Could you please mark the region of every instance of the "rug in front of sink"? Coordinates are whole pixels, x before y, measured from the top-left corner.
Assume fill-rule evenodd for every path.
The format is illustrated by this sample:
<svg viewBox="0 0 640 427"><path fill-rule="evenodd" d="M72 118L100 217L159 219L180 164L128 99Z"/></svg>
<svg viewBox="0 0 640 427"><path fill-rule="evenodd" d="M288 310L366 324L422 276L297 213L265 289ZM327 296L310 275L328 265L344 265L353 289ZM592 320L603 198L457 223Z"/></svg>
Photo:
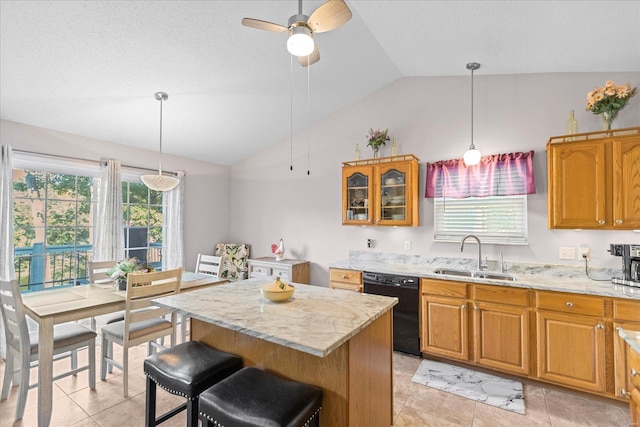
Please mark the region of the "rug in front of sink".
<svg viewBox="0 0 640 427"><path fill-rule="evenodd" d="M513 412L520 414L525 414L523 389L523 383L460 367L424 359L411 381L430 387Z"/></svg>

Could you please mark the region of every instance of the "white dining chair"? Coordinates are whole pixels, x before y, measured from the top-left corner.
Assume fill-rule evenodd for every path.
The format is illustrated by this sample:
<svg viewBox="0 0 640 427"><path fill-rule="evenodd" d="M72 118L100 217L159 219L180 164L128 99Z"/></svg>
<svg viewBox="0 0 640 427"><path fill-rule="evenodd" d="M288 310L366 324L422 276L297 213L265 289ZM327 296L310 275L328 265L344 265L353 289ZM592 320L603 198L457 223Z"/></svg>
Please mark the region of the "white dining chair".
<svg viewBox="0 0 640 427"><path fill-rule="evenodd" d="M152 354L156 348L166 348L154 340L170 336L171 346L175 345L176 332L176 314L169 310L158 308L147 310L139 310L149 307L151 299L175 294L179 292L182 273L182 268L159 272L143 273L128 273L124 320L108 324L101 328L102 335L101 356L101 380L105 380L109 367L115 367L123 371L123 388L124 396L128 396L128 349L144 342L148 342L148 355ZM122 362L117 362L113 356L108 354L108 349L113 342L123 347ZM170 321L165 317L170 313Z"/></svg>
<svg viewBox="0 0 640 427"><path fill-rule="evenodd" d="M4 326L7 346L6 363L0 400L4 400L8 397L12 382L19 387L16 411L16 420L22 419L24 413L28 389L38 387L38 383L29 384L30 369L38 366L38 349L39 339L38 330L29 330L26 316L18 283L13 281L0 281L0 310ZM61 324L54 325L54 360L66 358L71 358L71 369L53 377L54 381L77 373L85 370L89 370L89 387L95 390L95 342L96 332L75 322ZM85 347L88 349L88 365L77 367L77 355L76 351Z"/></svg>
<svg viewBox="0 0 640 427"><path fill-rule="evenodd" d="M212 275L219 278L221 276L222 266L223 262L222 257L218 256L208 255L202 254L198 254L197 258L195 271L196 273Z"/></svg>
<svg viewBox="0 0 640 427"><path fill-rule="evenodd" d="M208 255L204 254L198 254L195 268L195 272L199 274L206 274L220 279L223 265L223 258L219 256ZM190 317L186 315L179 315L178 323L180 327L180 332L181 342L185 342L188 337L188 333L187 326L189 325Z"/></svg>

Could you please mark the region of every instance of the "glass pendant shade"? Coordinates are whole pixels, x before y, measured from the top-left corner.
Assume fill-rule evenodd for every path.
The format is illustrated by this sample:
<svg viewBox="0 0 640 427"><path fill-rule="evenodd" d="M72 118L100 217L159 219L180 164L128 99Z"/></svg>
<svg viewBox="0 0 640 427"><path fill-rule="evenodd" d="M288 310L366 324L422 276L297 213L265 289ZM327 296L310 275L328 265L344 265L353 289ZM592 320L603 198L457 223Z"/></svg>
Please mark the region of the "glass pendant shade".
<svg viewBox="0 0 640 427"><path fill-rule="evenodd" d="M293 28L287 42L287 49L292 55L299 56L306 56L311 54L314 49L314 42L309 28L305 26L298 26Z"/></svg>
<svg viewBox="0 0 640 427"><path fill-rule="evenodd" d="M171 176L166 176L162 175L162 103L168 99L168 95L163 92L156 92L154 96L158 100L160 101L160 133L159 164L158 174L150 174L141 176L141 180L146 186L152 190L164 192L165 191L169 191L173 189L178 185L180 181L178 178Z"/></svg>
<svg viewBox="0 0 640 427"><path fill-rule="evenodd" d="M480 151L478 151L472 144L469 149L464 153L463 157L464 163L468 166L476 165L480 163L481 155Z"/></svg>
<svg viewBox="0 0 640 427"><path fill-rule="evenodd" d="M179 184L180 180L175 177L163 175L150 174L141 176L142 182L149 188L153 190L162 192L169 191L173 189Z"/></svg>

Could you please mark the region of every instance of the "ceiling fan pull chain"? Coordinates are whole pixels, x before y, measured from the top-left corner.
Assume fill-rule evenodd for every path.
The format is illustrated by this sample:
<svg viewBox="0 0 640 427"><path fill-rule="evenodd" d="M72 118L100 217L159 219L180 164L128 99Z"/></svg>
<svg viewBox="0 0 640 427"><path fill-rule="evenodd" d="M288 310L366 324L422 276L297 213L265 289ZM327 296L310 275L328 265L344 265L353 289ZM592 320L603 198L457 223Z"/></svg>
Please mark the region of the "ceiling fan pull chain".
<svg viewBox="0 0 640 427"><path fill-rule="evenodd" d="M312 67L307 67L307 101L308 119L308 123L311 124L311 109L310 86L310 68ZM307 175L310 175L310 132L307 132Z"/></svg>
<svg viewBox="0 0 640 427"><path fill-rule="evenodd" d="M293 171L293 55L290 55L290 83L291 81L290 90L290 171Z"/></svg>

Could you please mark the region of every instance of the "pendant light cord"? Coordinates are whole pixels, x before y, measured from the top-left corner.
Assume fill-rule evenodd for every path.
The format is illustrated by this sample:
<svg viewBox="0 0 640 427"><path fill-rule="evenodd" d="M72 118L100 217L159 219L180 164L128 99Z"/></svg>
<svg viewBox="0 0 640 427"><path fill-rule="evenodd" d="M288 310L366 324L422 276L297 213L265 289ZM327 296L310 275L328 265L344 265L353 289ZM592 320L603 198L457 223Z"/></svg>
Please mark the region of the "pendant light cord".
<svg viewBox="0 0 640 427"><path fill-rule="evenodd" d="M163 107L163 102L164 98L160 96L160 130L159 134L160 138L159 151L159 175L162 175L162 129Z"/></svg>
<svg viewBox="0 0 640 427"><path fill-rule="evenodd" d="M293 55L290 55L290 171L293 171L293 94L294 90L293 85Z"/></svg>
<svg viewBox="0 0 640 427"><path fill-rule="evenodd" d="M310 70L311 66L307 64L307 103L308 123L311 124L311 109L310 88ZM307 132L307 175L310 175L310 132ZM309 54L307 57L307 63L309 63Z"/></svg>
<svg viewBox="0 0 640 427"><path fill-rule="evenodd" d="M471 142L470 149L475 149L474 141L473 137L474 131L474 69L472 66L471 71Z"/></svg>

